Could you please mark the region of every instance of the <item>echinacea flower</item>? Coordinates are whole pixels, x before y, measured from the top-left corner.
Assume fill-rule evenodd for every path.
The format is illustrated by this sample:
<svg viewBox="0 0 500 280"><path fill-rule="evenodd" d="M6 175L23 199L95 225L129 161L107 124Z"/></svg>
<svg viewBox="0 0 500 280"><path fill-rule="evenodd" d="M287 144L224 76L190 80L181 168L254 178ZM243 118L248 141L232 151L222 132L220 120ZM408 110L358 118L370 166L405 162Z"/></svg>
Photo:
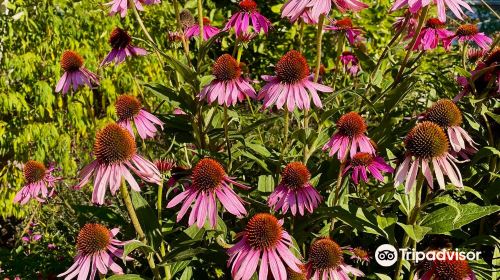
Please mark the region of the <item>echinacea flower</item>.
<svg viewBox="0 0 500 280"><path fill-rule="evenodd" d="M340 55L340 60L344 67L345 71L346 71L352 76L356 76L360 69L359 61L356 55L353 53L349 51L345 51Z"/></svg>
<svg viewBox="0 0 500 280"><path fill-rule="evenodd" d="M369 264L371 260L371 258L369 252L364 249L360 247L356 247L354 248L350 248L349 250L351 253L351 260L354 260L359 262L363 264Z"/></svg>
<svg viewBox="0 0 500 280"><path fill-rule="evenodd" d="M488 53L486 50L478 48L469 48L467 51L467 58L470 63L475 63L479 61Z"/></svg>
<svg viewBox="0 0 500 280"><path fill-rule="evenodd" d="M115 195L122 182L123 177L134 191L140 192L140 187L130 172L129 169L142 179L148 182L158 184L161 182L161 176L156 166L136 153L136 144L132 135L128 130L115 123L108 125L97 132L94 145L93 153L96 159L82 169L79 175L81 181L74 189L79 189L87 183L93 174L95 175L94 187L92 197L92 202L100 205L104 204L106 190L109 186L112 195Z"/></svg>
<svg viewBox="0 0 500 280"><path fill-rule="evenodd" d="M405 182L405 190L408 194L415 184L417 175L420 168L430 188L433 189L433 171L435 174L439 185L441 189L445 189L445 183L444 176L445 174L456 187L463 188L461 173L455 163L456 159L448 153L449 147L448 139L442 128L433 122L425 121L416 125L408 134L404 140L406 151L405 159L399 166L395 175L395 186Z"/></svg>
<svg viewBox="0 0 500 280"><path fill-rule="evenodd" d="M357 112L350 112L340 117L336 124L337 130L332 136L330 140L322 148L323 151L330 149L329 154L330 158L336 154L339 160L343 160L349 152L351 159L358 152L363 152L375 155L375 150L371 142L370 138L365 135L367 127L363 118Z"/></svg>
<svg viewBox="0 0 500 280"><path fill-rule="evenodd" d="M441 260L437 259L432 261L428 260L424 261L420 267L416 272L414 280L475 280L477 279L474 272L470 267L467 260L462 256L456 252L448 252L448 251L444 254L446 258Z"/></svg>
<svg viewBox="0 0 500 280"><path fill-rule="evenodd" d="M327 26L323 29L333 31L342 34L344 34L348 41L351 46L355 45L356 40L357 40L361 33L361 31L358 27L354 27L351 19L347 17L342 19L334 21L333 21L331 25Z"/></svg>
<svg viewBox="0 0 500 280"><path fill-rule="evenodd" d="M210 104L217 100L219 105L233 106L238 102L243 101L247 96L253 99L256 99L256 92L246 79L242 75L241 66L230 54L224 54L217 59L214 64L212 69L212 73L216 78L208 85L204 87L197 97L201 100L205 100Z"/></svg>
<svg viewBox="0 0 500 280"><path fill-rule="evenodd" d="M164 123L155 116L142 108L142 104L135 96L131 95L120 95L117 99L115 103L115 110L118 117L117 124L125 128L129 131L132 136L134 136L134 132L132 128L132 122L134 123L136 128L139 135L142 139L151 138L155 136L157 129L155 125L159 125L163 130L163 125Z"/></svg>
<svg viewBox="0 0 500 280"><path fill-rule="evenodd" d="M430 121L437 124L446 131L453 152L456 153L466 159L468 159L468 155L475 153L478 149L474 146L477 144L461 126L462 122L462 114L460 110L453 101L446 99L441 99L432 105L432 107L428 109L424 116L425 120Z"/></svg>
<svg viewBox="0 0 500 280"><path fill-rule="evenodd" d="M244 231L236 235L242 239L226 252L230 257L227 266L231 265L231 272L233 280L250 280L260 264L258 272L258 279L268 279L268 275L271 273L274 279L287 279L287 271L286 266L296 272L301 272L300 261L291 251L293 245L291 237L283 228L283 220L279 220L275 217L266 213L259 213L252 217L248 222Z"/></svg>
<svg viewBox="0 0 500 280"><path fill-rule="evenodd" d="M203 40L207 40L216 35L220 32L220 29L216 27L212 26L210 20L204 16L203 21ZM188 38L199 37L200 31L200 27L198 24L194 24L186 29L185 32L185 36Z"/></svg>
<svg viewBox="0 0 500 280"><path fill-rule="evenodd" d="M258 12L256 2L253 0L243 0L239 3L240 11L233 14L223 30L229 30L230 28L234 28L236 35L249 32L248 28L251 26L256 34L262 31L266 34L268 33L271 27L271 22L265 17Z"/></svg>
<svg viewBox="0 0 500 280"><path fill-rule="evenodd" d="M427 20L425 27L423 27L417 37L416 42L412 50L431 50L436 48L440 39L444 45L445 40L454 34L453 32L446 29L445 27L445 23L436 18L431 18Z"/></svg>
<svg viewBox="0 0 500 280"><path fill-rule="evenodd" d="M327 237L321 238L314 241L310 247L308 261L306 265L309 279L316 280L325 280L350 279L349 274L360 277L364 276L364 273L357 269L349 265L344 262L343 251L341 247L334 241Z"/></svg>
<svg viewBox="0 0 500 280"><path fill-rule="evenodd" d="M74 264L65 272L58 275L58 277L65 277L64 280L77 278L81 280L89 279L94 279L97 273L101 274L105 276L110 269L115 274L123 274L123 269L112 259L115 257L119 259L123 259L123 247L127 242L120 241L114 237L119 233L119 229L115 228L111 230L100 224L85 224L80 230L77 239L77 243L76 247L78 252L74 260ZM132 260L128 255L124 260Z"/></svg>
<svg viewBox="0 0 500 280"><path fill-rule="evenodd" d="M288 18L291 22L295 22L297 19L303 15L306 10L308 12L308 16L313 22L317 23L321 14L328 15L331 10L333 3L340 12L344 13L348 11L358 12L368 7L368 5L356 0L288 0L283 6L281 10L281 18Z"/></svg>
<svg viewBox="0 0 500 280"><path fill-rule="evenodd" d="M154 161L155 166L156 166L160 173L164 174L169 172L176 166L176 162L172 159L160 159Z"/></svg>
<svg viewBox="0 0 500 280"><path fill-rule="evenodd" d="M32 160L28 160L24 165L23 171L24 175L25 184L21 190L16 194L13 200L15 203L26 204L31 199L35 199L39 201L39 202L43 202L54 193L55 183L62 178L52 176L53 166L47 169L43 163Z"/></svg>
<svg viewBox="0 0 500 280"><path fill-rule="evenodd" d="M79 86L86 85L92 88L96 85L99 85L99 78L95 74L91 72L83 66L84 60L78 53L70 50L66 50L62 55L60 63L61 67L64 71L64 73L58 82L56 88L56 92L62 92L62 94L66 94L72 85L73 91L77 90Z"/></svg>
<svg viewBox="0 0 500 280"><path fill-rule="evenodd" d="M161 2L161 0L112 0L112 1L106 4L106 5L111 6L111 9L109 15L112 16L118 13L120 14L122 18L126 16L129 8L129 5L132 1L134 6L136 7L132 7L132 9L136 9L140 11L144 11L143 5L148 5L157 4Z"/></svg>
<svg viewBox="0 0 500 280"><path fill-rule="evenodd" d="M493 40L482 32L479 32L477 25L473 24L465 24L458 27L454 35L450 35L444 42L447 49L453 42L457 40L461 43L468 41L472 41L476 43L480 47L485 50L488 50L493 41Z"/></svg>
<svg viewBox="0 0 500 280"><path fill-rule="evenodd" d="M268 199L268 205L276 212L279 208L284 215L290 209L293 216L295 216L299 212L302 217L305 213L304 208L311 214L323 199L309 181L312 176L306 166L300 162L292 162L285 167L281 175L281 181Z"/></svg>
<svg viewBox="0 0 500 280"><path fill-rule="evenodd" d="M114 62L116 66L126 60L124 58L131 56L143 56L147 54L147 51L141 48L131 45L131 36L124 30L118 27L117 27L110 33L109 44L111 45L112 49L100 64L101 67L105 65Z"/></svg>
<svg viewBox="0 0 500 280"><path fill-rule="evenodd" d="M348 166L344 170L344 174L352 168L352 176L353 182L357 185L359 182L359 175L366 184L368 181L368 170L372 176L379 181L383 182L384 178L382 172L393 173L394 169L386 163L382 157L373 155L369 153L363 152L357 152L351 159Z"/></svg>
<svg viewBox="0 0 500 280"><path fill-rule="evenodd" d="M212 228L216 228L218 207L217 203L217 199L228 212L240 218L247 214L243 205L244 201L231 189L230 184L237 186L244 189L248 189L248 187L235 181L234 178L228 176L220 163L213 159L209 158L204 158L199 161L193 169L191 177L191 183L186 190L175 197L167 204L167 208L171 208L182 202L182 206L177 216L177 222L179 222L187 212L189 207L192 207L188 223L190 226L196 223L198 228L202 228L208 218L209 223Z"/></svg>
<svg viewBox="0 0 500 280"><path fill-rule="evenodd" d="M462 7L466 9L471 12L473 11L469 4L462 0L396 0L391 9L391 12L402 8L408 6L409 10L412 14L416 14L424 7L429 5L433 3L437 5L437 11L439 20L446 23L446 12L445 7L447 6L458 19L463 20L465 15L464 10L463 12Z"/></svg>
<svg viewBox="0 0 500 280"><path fill-rule="evenodd" d="M309 67L305 58L299 51L291 50L284 55L277 63L275 67L276 76L264 75L261 77L268 83L259 91L258 100L264 99L263 107L267 108L275 104L278 109L282 109L286 102L287 109L291 112L297 107L300 109L309 110L311 97L316 107L322 107L322 102L318 95L317 91L324 92L333 92L332 88L309 80Z"/></svg>

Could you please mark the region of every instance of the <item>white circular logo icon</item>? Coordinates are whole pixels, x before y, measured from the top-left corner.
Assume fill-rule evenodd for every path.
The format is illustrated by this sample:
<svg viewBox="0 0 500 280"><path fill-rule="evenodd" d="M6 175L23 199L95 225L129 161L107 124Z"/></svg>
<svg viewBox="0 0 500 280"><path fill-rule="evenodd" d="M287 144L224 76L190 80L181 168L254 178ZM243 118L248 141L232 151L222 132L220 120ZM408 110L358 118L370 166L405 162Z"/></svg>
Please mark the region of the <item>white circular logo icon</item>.
<svg viewBox="0 0 500 280"><path fill-rule="evenodd" d="M375 258L377 263L382 266L387 267L391 266L395 264L398 258L398 253L395 247L389 244L383 244L377 248L375 254Z"/></svg>

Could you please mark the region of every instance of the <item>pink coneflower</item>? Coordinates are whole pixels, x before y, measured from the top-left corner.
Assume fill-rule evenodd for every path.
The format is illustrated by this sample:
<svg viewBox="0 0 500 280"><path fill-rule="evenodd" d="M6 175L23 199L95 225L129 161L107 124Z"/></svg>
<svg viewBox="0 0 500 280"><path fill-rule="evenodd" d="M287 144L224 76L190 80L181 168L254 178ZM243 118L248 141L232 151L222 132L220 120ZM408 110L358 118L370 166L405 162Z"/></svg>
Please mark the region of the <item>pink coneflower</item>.
<svg viewBox="0 0 500 280"><path fill-rule="evenodd" d="M480 47L485 50L488 50L493 41L493 40L481 32L479 32L477 25L471 24L466 24L459 26L454 35L452 35L443 41L447 49L453 42L457 40L461 43L468 41L472 41L476 43Z"/></svg>
<svg viewBox="0 0 500 280"><path fill-rule="evenodd" d="M465 14L462 9L462 7L465 8L471 12L473 12L472 8L465 1L461 0L396 0L391 9L391 12L402 8L408 5L409 11L413 14L415 14L424 7L434 2L437 6L437 11L439 20L446 23L446 13L445 6L448 6L453 13L456 17L462 20L464 19Z"/></svg>
<svg viewBox="0 0 500 280"><path fill-rule="evenodd" d="M310 94L316 107L322 107L321 100L316 91L325 92L333 92L332 88L314 82L309 79L309 67L305 58L299 51L291 50L282 57L276 65L275 70L276 76L265 75L261 77L268 83L259 91L258 99L264 99L264 109L276 104L277 109L281 109L286 104L289 111L291 112L296 108L310 110Z"/></svg>
<svg viewBox="0 0 500 280"><path fill-rule="evenodd" d="M134 123L136 128L139 135L142 139L151 138L155 136L157 129L155 125L159 125L163 130L163 125L164 123L155 116L142 108L142 104L135 96L131 95L120 95L117 99L115 103L115 110L118 118L117 124L125 128L129 131L132 136L135 136L132 127L132 122Z"/></svg>
<svg viewBox="0 0 500 280"><path fill-rule="evenodd" d="M349 265L345 264L343 256L343 250L338 244L328 237L320 238L314 241L310 247L309 252L309 258L306 265L308 273L308 277L313 280L342 279L350 279L348 275L351 274L360 277L364 276L364 273L357 269Z"/></svg>
<svg viewBox="0 0 500 280"><path fill-rule="evenodd" d="M124 58L131 56L143 56L147 54L147 51L141 48L131 45L131 36L124 30L118 27L116 27L110 34L109 42L112 48L112 49L100 64L101 67L105 65L114 62L116 66L126 60Z"/></svg>
<svg viewBox="0 0 500 280"><path fill-rule="evenodd" d="M371 258L369 252L364 249L360 247L356 247L354 248L350 248L349 250L351 253L351 260L357 261L361 263L362 264L369 264L371 260Z"/></svg>
<svg viewBox="0 0 500 280"><path fill-rule="evenodd" d="M329 30L341 33L345 35L348 41L351 46L355 45L356 41L360 35L361 31L358 27L354 27L351 19L346 17L346 18L338 20L332 22L332 25L325 26L325 30Z"/></svg>
<svg viewBox="0 0 500 280"><path fill-rule="evenodd" d="M119 229L115 228L111 230L100 224L86 224L81 228L77 238L77 254L74 260L74 264L65 272L58 275L58 277L62 277L67 276L63 279L67 280L75 278L81 279L88 279L90 273L90 279L94 279L97 273L102 274L104 277L110 269L114 274L123 274L122 268L114 262L113 258L123 259L123 249L121 249L127 242L120 241L114 237L119 233ZM125 260L133 260L129 257L125 257Z"/></svg>
<svg viewBox="0 0 500 280"><path fill-rule="evenodd" d="M254 33L259 33L263 30L266 35L271 27L271 22L265 17L258 12L256 2L252 0L244 0L239 3L240 11L232 15L232 16L226 25L224 30L229 30L230 28L234 28L236 34L248 33L248 27L252 25Z"/></svg>
<svg viewBox="0 0 500 280"><path fill-rule="evenodd" d="M315 23L317 23L321 14L328 15L332 7L332 2L337 8L340 12L344 13L347 11L352 11L357 12L363 10L369 6L357 0L288 0L283 6L281 12L281 18L288 18L291 22L295 22L299 17L303 16L306 11L307 13L307 17L311 19Z"/></svg>
<svg viewBox="0 0 500 280"><path fill-rule="evenodd" d="M78 53L73 51L67 50L62 55L60 63L61 67L64 71L64 73L58 82L56 88L56 92L62 92L62 94L66 94L72 85L73 91L77 90L79 86L83 85L87 85L92 88L95 85L99 85L99 78L95 74L91 72L83 66L84 60Z"/></svg>
<svg viewBox="0 0 500 280"><path fill-rule="evenodd" d="M275 217L266 213L259 213L252 217L247 224L244 231L238 234L237 237L241 237L240 241L227 251L229 257L228 266L232 265L231 272L234 280L249 280L257 270L257 266L260 264L258 275L259 279L268 279L269 269L274 279L287 279L287 271L286 266L296 272L301 272L300 266L301 263L290 250L293 245L291 237L283 228L283 220L279 220Z"/></svg>
<svg viewBox="0 0 500 280"><path fill-rule="evenodd" d="M414 280L477 280L475 274L470 267L467 260L456 252L446 252L446 256L444 260L425 261L421 267L416 272Z"/></svg>
<svg viewBox="0 0 500 280"><path fill-rule="evenodd" d="M134 5L137 10L142 11L144 10L143 5L148 5L157 4L161 2L161 0L114 0L110 2L105 5L111 6L111 9L109 15L112 16L118 13L124 18L127 14L127 10L129 9L128 5L131 4L128 2L133 2Z"/></svg>
<svg viewBox="0 0 500 280"><path fill-rule="evenodd" d="M53 195L55 189L55 183L62 178L52 176L52 172L54 169L54 167L46 168L43 163L32 160L28 160L25 164L23 169L25 184L21 190L16 194L13 200L16 203L25 204L31 199L35 199L41 202L45 202L45 200Z"/></svg>
<svg viewBox="0 0 500 280"><path fill-rule="evenodd" d="M130 168L134 173L147 182L158 184L161 182L161 176L156 166L136 153L136 145L133 137L126 128L122 128L120 125L112 123L97 132L94 147L93 153L96 159L82 169L79 175L81 181L74 189L79 189L87 183L93 174L95 175L94 187L92 197L92 203L104 204L105 193L108 185L112 195L115 195L120 186L123 177L127 181L133 190L139 192L140 188L136 181L129 171Z"/></svg>
<svg viewBox="0 0 500 280"><path fill-rule="evenodd" d="M294 216L298 213L303 217L305 208L311 214L323 199L309 181L312 176L306 166L300 162L292 162L285 167L281 175L282 176L281 181L268 199L268 206L276 212L279 208L284 215L290 209L293 216Z"/></svg>
<svg viewBox="0 0 500 280"><path fill-rule="evenodd" d="M216 27L212 26L210 20L204 16L203 21L203 40L207 40L216 35L220 32L220 29ZM198 24L194 24L186 29L185 31L185 35L187 38L198 37L200 32L200 27Z"/></svg>
<svg viewBox="0 0 500 280"><path fill-rule="evenodd" d="M248 187L235 181L234 178L228 176L220 163L213 159L209 158L204 158L197 163L192 172L191 180L191 184L186 190L175 197L168 203L167 208L171 208L182 202L182 206L177 216L177 221L180 221L194 201L189 218L188 224L191 226L196 223L199 229L203 227L207 218L212 228L216 228L217 218L217 199L221 202L222 206L230 213L240 218L247 214L243 204L244 201L234 192L230 186L232 184L244 189L248 189Z"/></svg>
<svg viewBox="0 0 500 280"><path fill-rule="evenodd" d="M369 153L363 152L357 152L352 158L349 162L349 164L344 171L344 175L348 170L352 169L352 176L353 182L357 185L359 182L359 175L366 184L368 182L368 178L367 171L369 171L372 176L379 181L383 182L384 178L381 172L386 172L390 173L394 172L394 169L386 163L382 157L373 155Z"/></svg>
<svg viewBox="0 0 500 280"><path fill-rule="evenodd" d="M213 66L212 73L216 78L208 85L204 87L197 97L201 100L205 100L210 104L217 100L219 105L233 106L238 102L243 101L247 96L253 99L256 99L256 92L246 79L242 75L241 66L230 54L224 54L216 60Z"/></svg>
<svg viewBox="0 0 500 280"><path fill-rule="evenodd" d="M445 29L445 23L436 18L431 18L427 20L425 27L423 27L418 36L415 44L413 50L431 50L436 48L440 39L444 45L445 40L454 34L452 31Z"/></svg>
<svg viewBox="0 0 500 280"><path fill-rule="evenodd" d="M416 125L408 134L404 142L407 152L404 160L397 169L395 177L395 186L405 182L405 189L408 194L415 184L417 175L420 167L430 188L433 189L433 178L432 171L434 171L439 185L441 189L445 189L445 183L443 175L447 175L450 180L456 187L463 188L462 178L459 170L455 163L456 159L448 153L449 143L446 135L440 126L432 122L425 121Z"/></svg>
<svg viewBox="0 0 500 280"><path fill-rule="evenodd" d="M478 48L469 48L467 51L467 58L470 63L475 63L482 59L488 52L486 50Z"/></svg>
<svg viewBox="0 0 500 280"><path fill-rule="evenodd" d="M375 150L371 142L370 138L365 135L367 127L363 118L357 112L350 112L340 117L336 124L337 128L337 132L334 133L329 141L322 147L323 151L330 149L329 156L333 157L336 153L339 160L343 160L347 155L348 151L350 152L350 156L352 159L357 152L363 152L373 154L375 154Z"/></svg>
<svg viewBox="0 0 500 280"><path fill-rule="evenodd" d="M357 74L360 70L359 60L358 59L354 53L348 51L344 51L340 56L340 60L344 67L345 71L349 73L352 76L356 76Z"/></svg>
<svg viewBox="0 0 500 280"><path fill-rule="evenodd" d="M463 128L461 128L462 120L462 114L460 110L453 101L446 99L441 99L434 104L424 115L424 119L437 124L447 132L448 137L452 150L452 154L455 153L468 160L468 155L473 154L478 150L475 146L477 144Z"/></svg>
<svg viewBox="0 0 500 280"><path fill-rule="evenodd" d="M407 30L407 34L405 38L410 38L413 36L416 26L417 28L418 22L418 14L413 14L408 11L406 11L403 17L396 17L395 21L392 25L393 29L397 31L397 32L401 32L405 30L406 29ZM405 26L405 22L407 22L406 24Z"/></svg>

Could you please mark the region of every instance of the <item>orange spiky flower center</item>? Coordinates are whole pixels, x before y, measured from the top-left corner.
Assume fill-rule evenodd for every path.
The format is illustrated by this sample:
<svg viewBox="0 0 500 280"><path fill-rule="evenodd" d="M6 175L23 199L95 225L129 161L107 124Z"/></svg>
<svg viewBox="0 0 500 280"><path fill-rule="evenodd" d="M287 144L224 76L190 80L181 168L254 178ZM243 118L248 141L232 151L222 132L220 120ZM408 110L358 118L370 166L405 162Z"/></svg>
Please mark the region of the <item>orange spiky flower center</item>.
<svg viewBox="0 0 500 280"><path fill-rule="evenodd" d="M37 161L31 160L30 160L25 163L23 171L25 180L28 184L37 182L41 180L45 177L46 169L43 163Z"/></svg>
<svg viewBox="0 0 500 280"><path fill-rule="evenodd" d="M298 265L298 266L301 270L301 272L297 272L293 270L289 267L288 266L286 267L287 275L287 280L307 280L307 273L306 269L304 265Z"/></svg>
<svg viewBox="0 0 500 280"><path fill-rule="evenodd" d="M282 172L282 184L286 185L290 189L295 189L293 190L299 189L305 186L309 182L311 175L308 169L303 163L299 162L292 162L287 165Z"/></svg>
<svg viewBox="0 0 500 280"><path fill-rule="evenodd" d="M485 61L485 64L488 66L496 65L500 65L500 47L496 47L488 56Z"/></svg>
<svg viewBox="0 0 500 280"><path fill-rule="evenodd" d="M96 157L101 163L110 164L124 162L129 160L136 154L136 145L133 137L128 130L114 123L109 125L97 132L94 147L94 153Z"/></svg>
<svg viewBox="0 0 500 280"><path fill-rule="evenodd" d="M282 227L279 223L277 218L269 214L265 213L259 213L252 217L248 223L245 229L246 236L249 244L252 248L257 249L265 249L274 248L278 243L281 239L282 233Z"/></svg>
<svg viewBox="0 0 500 280"><path fill-rule="evenodd" d="M358 113L354 112L350 112L340 117L340 118L337 122L337 127L340 133L347 136L352 137L358 136L365 133L367 128L364 120Z"/></svg>
<svg viewBox="0 0 500 280"><path fill-rule="evenodd" d="M343 30L347 29L351 29L353 26L352 20L351 19L346 17L347 18L345 18L335 21L335 26Z"/></svg>
<svg viewBox="0 0 500 280"><path fill-rule="evenodd" d="M251 12L256 10L257 8L257 3L255 1L251 0L244 0L239 3L239 6L243 11L247 12Z"/></svg>
<svg viewBox="0 0 500 280"><path fill-rule="evenodd" d="M459 26L456 31L456 35L461 36L471 36L475 35L479 33L478 27L476 25L472 24L465 24L460 26Z"/></svg>
<svg viewBox="0 0 500 280"><path fill-rule="evenodd" d="M220 163L213 159L209 158L204 158L197 163L192 172L192 185L196 188L202 190L213 190L219 187L226 176L226 172Z"/></svg>
<svg viewBox="0 0 500 280"><path fill-rule="evenodd" d="M359 152L355 154L351 160L351 165L354 166L364 166L366 167L372 164L374 160L374 156L372 154L364 152Z"/></svg>
<svg viewBox="0 0 500 280"><path fill-rule="evenodd" d="M79 252L85 255L90 255L106 250L107 246L111 243L111 231L104 226L100 224L85 224L81 229L78 235L77 240L77 248Z"/></svg>
<svg viewBox="0 0 500 280"><path fill-rule="evenodd" d="M130 44L131 40L131 36L124 30L118 27L116 27L111 33L110 35L109 42L113 49L123 49L127 47Z"/></svg>
<svg viewBox="0 0 500 280"><path fill-rule="evenodd" d="M426 23L426 27L434 29L441 29L445 27L445 23L441 21L437 18L429 18Z"/></svg>
<svg viewBox="0 0 500 280"><path fill-rule="evenodd" d="M405 140L405 145L407 150L414 156L420 158L432 158L442 156L448 151L449 145L447 137L442 128L438 125L432 122L426 121L416 125L408 134Z"/></svg>
<svg viewBox="0 0 500 280"><path fill-rule="evenodd" d="M352 253L357 257L361 259L365 259L369 257L369 253L365 250L360 247L357 247L352 249Z"/></svg>
<svg viewBox="0 0 500 280"><path fill-rule="evenodd" d="M119 119L120 120L124 120L131 119L137 115L140 111L142 107L141 103L135 96L131 95L120 95L117 99L115 103L115 110Z"/></svg>
<svg viewBox="0 0 500 280"><path fill-rule="evenodd" d="M450 260L435 260L433 264L433 276L436 277L432 279L441 280L463 280L467 278L470 274L471 270L467 261L466 260L456 259L454 258Z"/></svg>
<svg viewBox="0 0 500 280"><path fill-rule="evenodd" d="M241 77L241 68L235 58L228 54L224 54L218 58L215 62L213 66L212 72L214 76L215 76L217 80L226 81L235 79Z"/></svg>
<svg viewBox="0 0 500 280"><path fill-rule="evenodd" d="M322 271L328 269L334 269L341 265L343 261L343 254L342 250L338 244L329 238L322 238L317 240L311 245L309 255L309 262L313 269Z"/></svg>
<svg viewBox="0 0 500 280"><path fill-rule="evenodd" d="M78 70L83 66L84 60L77 52L69 50L66 50L62 55L60 62L61 67L64 71L69 72L73 72Z"/></svg>
<svg viewBox="0 0 500 280"><path fill-rule="evenodd" d="M444 128L455 126L460 126L462 123L462 114L460 110L452 100L446 99L442 99L434 103L432 107L428 109L425 116L426 120L433 122Z"/></svg>
<svg viewBox="0 0 500 280"><path fill-rule="evenodd" d="M300 81L306 78L310 74L309 67L305 58L299 51L292 50L287 53L280 59L276 65L275 69L277 77L280 81L285 83L292 84Z"/></svg>

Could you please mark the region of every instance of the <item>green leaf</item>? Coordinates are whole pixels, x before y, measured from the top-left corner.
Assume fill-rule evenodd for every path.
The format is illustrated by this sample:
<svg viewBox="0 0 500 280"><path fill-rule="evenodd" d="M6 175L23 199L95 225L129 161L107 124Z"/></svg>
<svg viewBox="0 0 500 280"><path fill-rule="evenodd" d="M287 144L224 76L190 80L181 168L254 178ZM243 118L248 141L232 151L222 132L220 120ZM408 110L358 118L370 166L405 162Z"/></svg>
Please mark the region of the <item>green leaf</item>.
<svg viewBox="0 0 500 280"><path fill-rule="evenodd" d="M198 80L196 76L196 72L186 65L165 53L162 53L166 60L168 66L179 73L183 78L186 81L191 84L195 88L197 88L197 84Z"/></svg>
<svg viewBox="0 0 500 280"><path fill-rule="evenodd" d="M147 201L143 198L139 192L134 191L130 191L131 195L131 199L140 223L142 228L144 231L149 244L154 248L158 248L162 241L161 230L157 218L156 213L149 205Z"/></svg>
<svg viewBox="0 0 500 280"><path fill-rule="evenodd" d="M461 205L457 202L447 195L448 196L439 196L422 205L422 209L423 208L429 205L438 204L445 204L451 207L455 210L456 214L456 216L453 221L454 223L461 217L461 213L460 209Z"/></svg>
<svg viewBox="0 0 500 280"><path fill-rule="evenodd" d="M105 279L110 280L145 280L148 278L144 278L139 275L133 274L126 274L122 275L114 275L107 278Z"/></svg>
<svg viewBox="0 0 500 280"><path fill-rule="evenodd" d="M420 242L431 229L430 227L425 227L417 225L407 225L399 222L396 224L400 225L410 238L416 241L416 242Z"/></svg>
<svg viewBox="0 0 500 280"><path fill-rule="evenodd" d="M385 99L384 104L384 106L386 113L390 112L398 103L402 101L411 90L415 84L415 79L413 78L406 78L395 88L390 91ZM387 117L389 117L389 114L387 114Z"/></svg>
<svg viewBox="0 0 500 280"><path fill-rule="evenodd" d="M473 164L486 157L492 156L493 155L497 155L495 156L500 157L500 151L493 147L485 146L487 147L483 147L477 152L476 153L473 158L472 161Z"/></svg>
<svg viewBox="0 0 500 280"><path fill-rule="evenodd" d="M141 241L134 240L132 241L127 243L124 247L123 259L125 260L126 257L133 251L137 249L140 249L146 254L154 252L154 249L151 247L141 242Z"/></svg>
<svg viewBox="0 0 500 280"><path fill-rule="evenodd" d="M257 186L258 191L266 193L271 193L274 189L274 180L272 176L270 175L262 175L258 177L258 188Z"/></svg>
<svg viewBox="0 0 500 280"><path fill-rule="evenodd" d="M259 144L255 143L246 143L247 148L248 147L255 152L262 156L266 157L270 157L271 155L271 153L263 146Z"/></svg>
<svg viewBox="0 0 500 280"><path fill-rule="evenodd" d="M490 215L500 210L500 206L482 206L472 203L459 206L460 211L462 214L460 218L456 221L456 210L451 206L447 206L439 209L427 215L422 219L421 226L430 227L432 230L428 233L435 234L443 234L454 230L459 229L463 226L483 217Z"/></svg>

